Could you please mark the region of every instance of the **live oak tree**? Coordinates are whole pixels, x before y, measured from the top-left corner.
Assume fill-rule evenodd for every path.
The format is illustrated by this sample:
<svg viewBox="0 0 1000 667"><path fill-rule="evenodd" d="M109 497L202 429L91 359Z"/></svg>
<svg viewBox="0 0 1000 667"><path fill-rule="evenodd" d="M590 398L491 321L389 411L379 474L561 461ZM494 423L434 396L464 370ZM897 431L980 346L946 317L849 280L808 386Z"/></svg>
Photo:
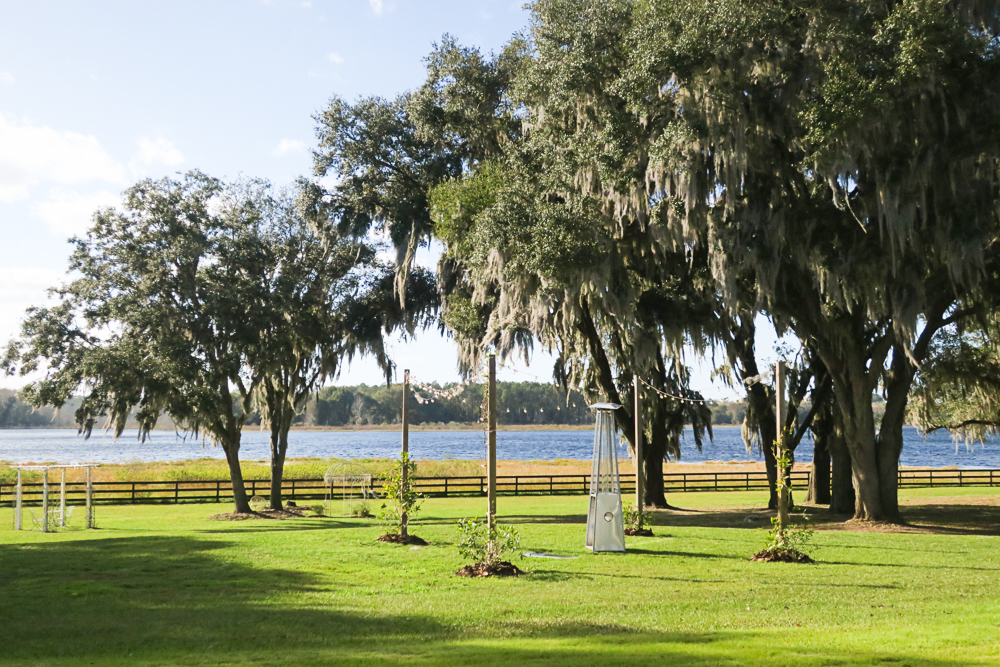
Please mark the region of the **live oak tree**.
<svg viewBox="0 0 1000 667"><path fill-rule="evenodd" d="M331 206L344 207L343 219L387 231L397 245L400 268L406 268L416 246L433 236L448 245L437 270L442 294L442 320L459 344L461 365L465 372L473 373L485 348L492 347L505 355L528 353L535 342L557 353L561 360L555 377L565 385L582 387L592 396L627 404L616 416L630 443L635 441L631 411L631 377L636 370L635 343L642 335L641 373L664 396L649 394L644 402L650 503L664 505L661 473L664 456L679 454L679 438L686 420L696 424L696 444L710 428L708 411L699 396L687 389L686 371L674 354L685 333L679 317L693 310L674 288L663 289L645 263L640 271L616 271L642 252L634 239L626 239L613 248L614 262L596 262L600 235L608 248L618 244L581 205L559 199L557 191L537 178L547 164L531 158L518 103L506 93L525 60L524 43L515 40L494 58L483 58L476 49L461 48L448 38L428 58L428 82L417 91L392 101L363 100L352 107L335 98L320 120L317 173L342 175L330 194ZM695 281L682 253L674 253L672 267L684 274L678 281L692 286ZM627 288L619 302L603 297L598 286L608 280ZM504 275L490 268L475 253L492 251L504 257ZM623 326L640 297L643 326ZM662 327L670 329L675 348L659 344ZM531 287L545 281L543 291Z"/></svg>
<svg viewBox="0 0 1000 667"><path fill-rule="evenodd" d="M907 395L914 373L936 332L962 314L958 301L982 280L997 228L997 11L988 3L632 2L589 3L572 0L535 2L533 30L537 72L532 78L538 124L561 125L576 191L601 201L601 210L625 224L654 227L667 244L708 252L712 274L729 310L738 310L737 286L743 277L754 286L755 304L813 348L831 377L838 427L851 455L858 518L897 519L896 478ZM880 386L887 396L886 420L876 433L870 395Z"/></svg>
<svg viewBox="0 0 1000 667"><path fill-rule="evenodd" d="M246 364L246 352L258 344L258 329L246 306L263 301L259 283L251 278L258 272L264 254L259 238L247 233L246 217L255 213L216 180L194 171L178 180L142 181L126 191L120 207L99 210L87 235L74 239L68 282L54 290L58 305L29 309L19 337L8 344L3 363L7 373L44 374L24 387L20 395L31 404L61 406L76 392L83 396L75 416L82 432L88 436L101 419L120 436L133 413L144 439L164 412L189 431L209 437L220 444L228 461L236 512L250 512L239 462L241 432L260 378Z"/></svg>
<svg viewBox="0 0 1000 667"><path fill-rule="evenodd" d="M407 299L400 304L393 291L395 271L378 259L376 246L345 233L325 217L316 218L318 209L306 184L301 183L297 198L287 193L276 193L265 183L247 183L241 196L256 209L252 220L248 220L248 232L259 239L263 259L256 267L259 272L248 278L257 282L262 300L245 305L258 330L259 341L246 351L245 363L258 381L252 402L270 431L271 462L270 508L281 510L283 469L288 447L288 434L294 420L304 410L307 400L325 381L337 377L344 363L360 355L371 355L390 381L394 365L385 350L384 334L400 332L412 334L418 325L426 324L437 303L433 279L423 269L410 269Z"/></svg>

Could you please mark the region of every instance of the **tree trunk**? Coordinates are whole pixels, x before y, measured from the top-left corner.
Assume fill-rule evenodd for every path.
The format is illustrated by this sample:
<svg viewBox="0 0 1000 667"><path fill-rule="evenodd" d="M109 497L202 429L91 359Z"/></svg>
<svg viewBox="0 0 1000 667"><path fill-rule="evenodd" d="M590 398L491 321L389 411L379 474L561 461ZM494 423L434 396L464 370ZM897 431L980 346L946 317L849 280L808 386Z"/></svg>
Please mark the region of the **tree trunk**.
<svg viewBox="0 0 1000 667"><path fill-rule="evenodd" d="M865 338L850 322L850 315L826 322L823 338L817 341L817 349L833 380L834 395L838 418L844 442L850 454L855 500L854 518L861 520L882 520L886 518L881 492L872 401L872 392L880 375L888 349L884 333L870 353L863 347Z"/></svg>
<svg viewBox="0 0 1000 667"><path fill-rule="evenodd" d="M807 502L822 505L829 505L831 501L831 460L829 448L829 441L827 436L814 435L814 454L812 462L807 497Z"/></svg>
<svg viewBox="0 0 1000 667"><path fill-rule="evenodd" d="M834 427L832 411L833 407L828 398L816 412L811 428L814 440L814 454L811 468L807 498L807 502L820 505L831 505L831 455L829 447Z"/></svg>
<svg viewBox="0 0 1000 667"><path fill-rule="evenodd" d="M270 494L269 507L274 510L283 510L282 488L283 478L283 468L287 452L288 442L288 434L293 416L291 409L286 408L277 412L271 426Z"/></svg>
<svg viewBox="0 0 1000 667"><path fill-rule="evenodd" d="M831 488L830 511L835 514L846 514L853 513L855 505L855 493L853 485L852 466L850 453L844 441L843 431L840 425L838 416L834 414L834 426L828 437L828 446L831 462Z"/></svg>
<svg viewBox="0 0 1000 667"><path fill-rule="evenodd" d="M222 446L227 460L234 498L234 512L239 513L250 513L251 510L246 492L238 455L240 446L240 435L237 431L235 435L221 441Z"/></svg>
<svg viewBox="0 0 1000 667"><path fill-rule="evenodd" d="M645 504L656 508L666 508L670 505L666 502L663 481L663 456L644 456L646 473Z"/></svg>
<svg viewBox="0 0 1000 667"><path fill-rule="evenodd" d="M900 521L898 499L898 464L903 444L902 431L905 421L909 392L916 369L901 347L894 344L891 367L886 385L886 408L879 431L877 442L877 452L880 480L880 489L886 520ZM924 353L924 346L917 346L916 353Z"/></svg>
<svg viewBox="0 0 1000 667"><path fill-rule="evenodd" d="M757 383L748 389L748 407L755 412L760 449L763 455L768 485L768 508L774 510L778 505L777 482L778 477L777 464L774 449L774 444L777 438L777 432L773 401L773 392L769 391L761 384Z"/></svg>

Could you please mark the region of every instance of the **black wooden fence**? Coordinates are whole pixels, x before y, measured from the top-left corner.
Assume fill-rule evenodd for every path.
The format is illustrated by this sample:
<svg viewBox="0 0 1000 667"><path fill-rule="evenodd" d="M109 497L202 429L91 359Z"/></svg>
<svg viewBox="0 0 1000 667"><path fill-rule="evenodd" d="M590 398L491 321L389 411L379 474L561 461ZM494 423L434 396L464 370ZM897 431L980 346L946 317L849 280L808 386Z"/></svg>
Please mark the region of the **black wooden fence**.
<svg viewBox="0 0 1000 667"><path fill-rule="evenodd" d="M170 481L93 482L93 501L102 504L205 502L228 502L233 498L230 480ZM764 471L728 472L681 472L663 474L666 492L725 491L763 489L768 486ZM589 492L590 475L531 475L497 476L498 493L504 495L560 495L585 494ZM900 487L971 486L1000 486L1000 470L966 470L908 469L899 471ZM429 497L486 496L487 478L483 476L463 477L417 477L412 480L415 490ZM327 497L338 500L348 497L362 497L361 483L327 486L323 479L284 480L282 488L285 499L296 501L320 501ZM42 483L36 482L22 484L23 503L36 505L41 501ZM85 497L85 482L66 482L67 501L81 504ZM246 480L249 495L268 496L270 483L266 480ZM0 505L13 506L16 486L12 484L0 484ZM809 471L793 471L791 480L793 488L805 488L809 481ZM622 493L634 493L635 474L621 474ZM364 490L369 496L381 494L382 482L375 478ZM50 502L58 502L59 483L49 483Z"/></svg>

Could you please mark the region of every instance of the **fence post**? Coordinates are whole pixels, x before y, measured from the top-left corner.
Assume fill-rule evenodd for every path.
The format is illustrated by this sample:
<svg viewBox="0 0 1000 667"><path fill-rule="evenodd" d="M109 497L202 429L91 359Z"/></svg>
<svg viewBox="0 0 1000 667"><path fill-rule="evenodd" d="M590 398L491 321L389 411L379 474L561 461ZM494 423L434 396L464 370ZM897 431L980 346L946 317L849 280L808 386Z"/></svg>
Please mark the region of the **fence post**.
<svg viewBox="0 0 1000 667"><path fill-rule="evenodd" d="M221 502L221 481L217 481L216 484L216 503Z"/></svg>
<svg viewBox="0 0 1000 667"><path fill-rule="evenodd" d="M131 503L134 504L136 499L135 492L135 482L131 482Z"/></svg>
<svg viewBox="0 0 1000 667"><path fill-rule="evenodd" d="M444 484L444 496L448 498L449 492L448 485L449 481L449 477L445 477Z"/></svg>
<svg viewBox="0 0 1000 667"><path fill-rule="evenodd" d="M179 481L175 481L175 504L179 504Z"/></svg>
<svg viewBox="0 0 1000 667"><path fill-rule="evenodd" d="M92 470L89 466L86 471L86 529L93 529L93 497Z"/></svg>

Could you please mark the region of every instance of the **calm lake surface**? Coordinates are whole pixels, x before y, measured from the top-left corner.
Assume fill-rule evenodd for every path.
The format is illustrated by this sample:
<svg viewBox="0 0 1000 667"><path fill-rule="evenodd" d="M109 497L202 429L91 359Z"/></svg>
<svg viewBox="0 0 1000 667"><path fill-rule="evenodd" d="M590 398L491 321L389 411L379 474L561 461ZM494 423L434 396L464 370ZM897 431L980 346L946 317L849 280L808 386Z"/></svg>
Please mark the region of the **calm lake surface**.
<svg viewBox="0 0 1000 667"><path fill-rule="evenodd" d="M81 462L118 463L129 461L170 461L200 458L225 458L220 447L168 431L155 432L144 442L138 442L135 431L128 431L118 440L97 432L87 441L71 429L0 429L0 461L77 463ZM400 434L396 431L294 431L290 434L289 457L322 457L351 458L393 457L400 452ZM956 466L964 468L1000 468L1000 442L993 440L984 445L956 444L946 432L925 436L914 428L906 428L901 463L906 466L933 467ZM589 431L498 431L498 458L512 460L591 459L594 433ZM413 459L485 459L485 443L483 431L411 431L410 449ZM715 428L714 441L707 441L699 453L689 429L683 437L681 462L726 461L760 461L760 456L746 452L738 427ZM268 432L253 429L244 431L240 457L245 460L266 459L269 455ZM804 439L796 453L797 461L811 461L812 442ZM620 457L626 457L625 448L620 448Z"/></svg>

